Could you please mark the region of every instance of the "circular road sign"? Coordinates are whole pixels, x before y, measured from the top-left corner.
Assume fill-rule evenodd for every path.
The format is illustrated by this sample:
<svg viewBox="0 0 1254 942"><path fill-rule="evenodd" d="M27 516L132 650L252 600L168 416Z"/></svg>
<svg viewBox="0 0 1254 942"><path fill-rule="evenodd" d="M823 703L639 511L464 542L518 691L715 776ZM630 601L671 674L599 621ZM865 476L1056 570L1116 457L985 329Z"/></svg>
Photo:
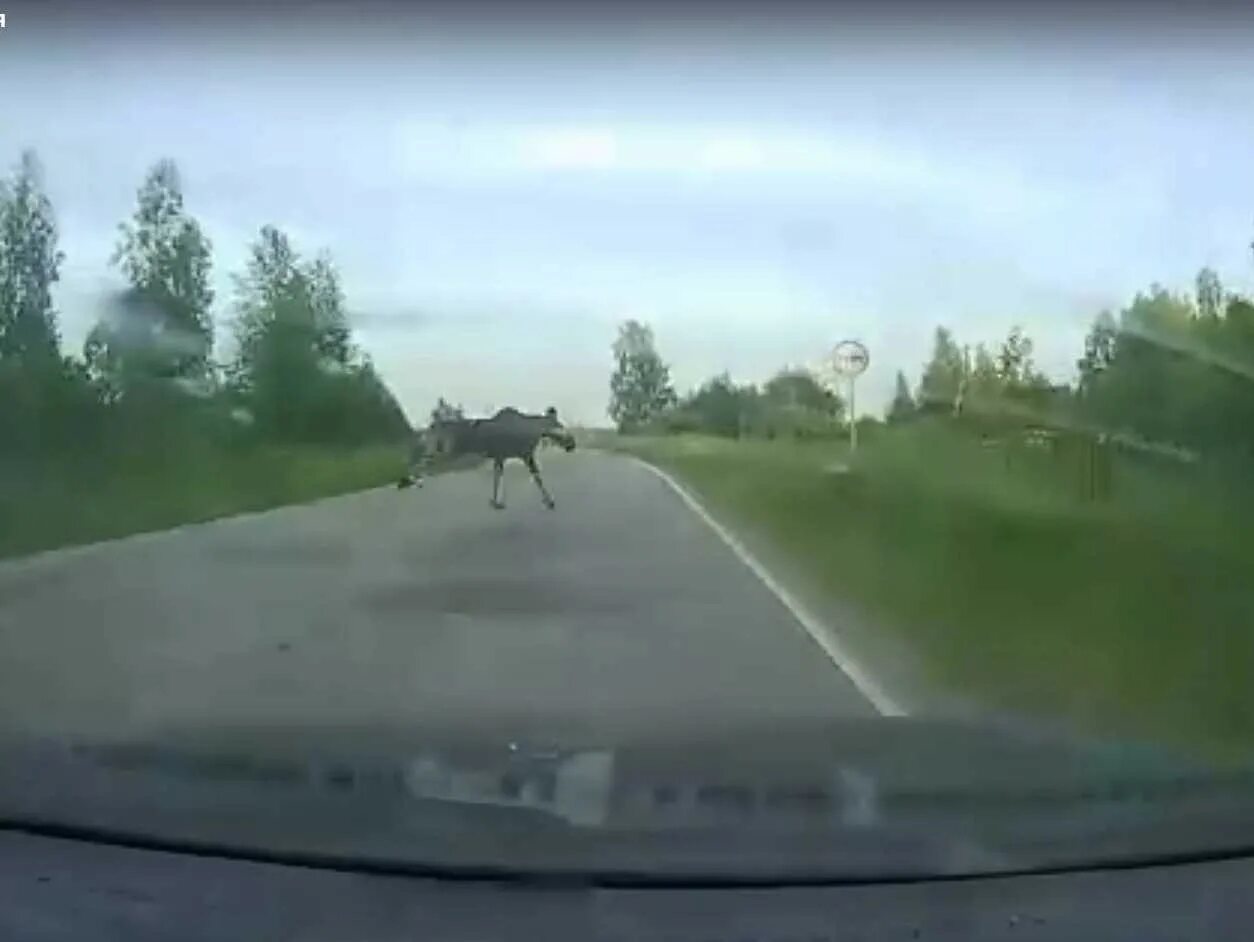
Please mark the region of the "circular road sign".
<svg viewBox="0 0 1254 942"><path fill-rule="evenodd" d="M836 373L845 379L852 379L862 374L867 368L869 364L869 353L866 347L861 342L853 340L844 340L835 346L832 353L832 366Z"/></svg>

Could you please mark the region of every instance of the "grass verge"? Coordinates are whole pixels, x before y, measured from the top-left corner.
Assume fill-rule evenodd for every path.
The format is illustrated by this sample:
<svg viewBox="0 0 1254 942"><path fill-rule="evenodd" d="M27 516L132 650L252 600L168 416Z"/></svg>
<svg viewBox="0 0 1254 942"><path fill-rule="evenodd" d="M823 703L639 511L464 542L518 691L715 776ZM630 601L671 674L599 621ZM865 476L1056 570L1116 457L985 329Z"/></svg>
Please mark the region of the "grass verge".
<svg viewBox="0 0 1254 942"><path fill-rule="evenodd" d="M86 543L317 499L395 482L404 462L404 446L382 445L340 450L325 448L264 445L241 450L204 450L204 454L190 454L184 449L127 458L123 456L90 470L57 465L10 475L0 486L0 557L19 555L75 544Z"/></svg>
<svg viewBox="0 0 1254 942"><path fill-rule="evenodd" d="M968 694L992 708L1065 720L1090 732L1141 736L1212 754L1248 754L1254 738L1254 540L1248 536L1251 501L1201 475L1128 464L1117 468L1114 500L1088 504L1050 483L1048 470L1026 461L1008 469L1002 457L937 424L890 429L860 450L848 474L831 473L832 464L849 460L843 444L740 441L691 436L616 439L607 445L637 454L676 474L729 522L768 542L806 576L909 645L938 684Z"/></svg>

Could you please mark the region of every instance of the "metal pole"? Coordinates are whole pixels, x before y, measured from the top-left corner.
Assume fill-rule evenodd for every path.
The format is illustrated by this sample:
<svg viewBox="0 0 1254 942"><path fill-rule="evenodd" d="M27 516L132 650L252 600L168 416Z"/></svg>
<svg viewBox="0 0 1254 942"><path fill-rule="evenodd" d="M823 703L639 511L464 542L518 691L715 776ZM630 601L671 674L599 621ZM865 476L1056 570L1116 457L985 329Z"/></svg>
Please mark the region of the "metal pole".
<svg viewBox="0 0 1254 942"><path fill-rule="evenodd" d="M849 412L851 453L857 451L857 435L856 412L855 395L854 391L855 383L854 378L850 377L848 381L848 390Z"/></svg>

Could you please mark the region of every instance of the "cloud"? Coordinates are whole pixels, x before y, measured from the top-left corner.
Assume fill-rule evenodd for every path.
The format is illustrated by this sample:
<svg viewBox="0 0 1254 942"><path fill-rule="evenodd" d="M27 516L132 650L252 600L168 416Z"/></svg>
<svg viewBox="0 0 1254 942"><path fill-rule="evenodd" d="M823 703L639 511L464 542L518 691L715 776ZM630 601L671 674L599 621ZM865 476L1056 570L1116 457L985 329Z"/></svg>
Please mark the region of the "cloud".
<svg viewBox="0 0 1254 942"><path fill-rule="evenodd" d="M618 163L619 147L616 134L610 130L593 128L529 132L523 135L516 147L523 165L528 168L551 169L585 168L602 169L612 168Z"/></svg>

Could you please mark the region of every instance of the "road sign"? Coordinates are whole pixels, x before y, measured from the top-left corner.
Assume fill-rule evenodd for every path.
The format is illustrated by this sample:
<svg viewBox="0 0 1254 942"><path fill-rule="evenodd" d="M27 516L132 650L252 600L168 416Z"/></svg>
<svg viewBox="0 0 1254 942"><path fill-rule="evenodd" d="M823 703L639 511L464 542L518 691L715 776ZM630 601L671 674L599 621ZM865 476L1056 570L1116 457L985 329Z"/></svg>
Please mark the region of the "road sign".
<svg viewBox="0 0 1254 942"><path fill-rule="evenodd" d="M850 380L862 374L869 365L869 353L866 347L861 342L854 340L844 340L837 344L833 350L832 357L832 366L835 372L843 378Z"/></svg>
<svg viewBox="0 0 1254 942"><path fill-rule="evenodd" d="M830 359L832 371L846 381L849 418L850 447L852 452L857 450L857 433L855 387L855 381L869 366L869 352L865 345L856 340L845 340L838 343L833 349Z"/></svg>

